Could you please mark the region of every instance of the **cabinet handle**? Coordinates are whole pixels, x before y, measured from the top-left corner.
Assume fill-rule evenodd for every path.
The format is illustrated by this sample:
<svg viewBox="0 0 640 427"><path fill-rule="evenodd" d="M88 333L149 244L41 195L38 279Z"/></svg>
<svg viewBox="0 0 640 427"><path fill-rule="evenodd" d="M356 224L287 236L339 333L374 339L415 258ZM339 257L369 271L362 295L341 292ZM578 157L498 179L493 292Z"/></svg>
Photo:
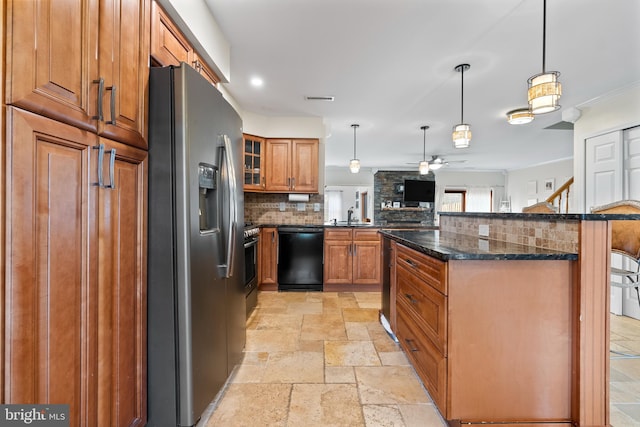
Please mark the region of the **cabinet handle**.
<svg viewBox="0 0 640 427"><path fill-rule="evenodd" d="M416 352L420 350L416 347L417 346L410 344L414 342L414 340L413 339L409 339L405 338L405 341L411 352Z"/></svg>
<svg viewBox="0 0 640 427"><path fill-rule="evenodd" d="M110 102L110 108L111 120L104 123L108 124L115 125L116 125L115 111L116 95L116 86L114 85L106 88L106 89L111 91Z"/></svg>
<svg viewBox="0 0 640 427"><path fill-rule="evenodd" d="M266 179L264 176L262 179L262 187L265 188L266 188Z"/></svg>
<svg viewBox="0 0 640 427"><path fill-rule="evenodd" d="M106 188L115 189L114 172L116 153L116 149L114 148L110 150L109 151L110 155L109 168L110 180L110 184L105 186L104 188Z"/></svg>
<svg viewBox="0 0 640 427"><path fill-rule="evenodd" d="M91 147L94 149L98 149L97 173L98 181L99 182L92 184L97 186L100 188L104 188L104 185L102 171L102 165L104 157L104 144L100 144L96 146Z"/></svg>
<svg viewBox="0 0 640 427"><path fill-rule="evenodd" d="M354 257L357 256L357 246L354 242L353 244L353 253Z"/></svg>
<svg viewBox="0 0 640 427"><path fill-rule="evenodd" d="M98 87L97 108L97 115L95 116L90 117L95 120L103 121L102 100L103 95L104 91L104 80L101 76L98 80L93 80L92 83L96 83L100 86Z"/></svg>
<svg viewBox="0 0 640 427"><path fill-rule="evenodd" d="M295 177L293 177L292 179L291 177L292 183L292 189L296 190L295 189Z"/></svg>
<svg viewBox="0 0 640 427"><path fill-rule="evenodd" d="M413 295L406 293L405 292L405 297L413 304L417 304L418 302L418 300L413 297Z"/></svg>
<svg viewBox="0 0 640 427"><path fill-rule="evenodd" d="M272 244L275 243L275 231L272 231L271 233L272 237L271 242L272 240Z"/></svg>
<svg viewBox="0 0 640 427"><path fill-rule="evenodd" d="M405 259L406 263L410 265L413 268L417 268L417 265L410 259Z"/></svg>
<svg viewBox="0 0 640 427"><path fill-rule="evenodd" d="M193 67L199 72L201 72L202 66L199 61L200 60L194 60L193 62L192 60Z"/></svg>
<svg viewBox="0 0 640 427"><path fill-rule="evenodd" d="M287 178L287 187L291 188L291 178Z"/></svg>

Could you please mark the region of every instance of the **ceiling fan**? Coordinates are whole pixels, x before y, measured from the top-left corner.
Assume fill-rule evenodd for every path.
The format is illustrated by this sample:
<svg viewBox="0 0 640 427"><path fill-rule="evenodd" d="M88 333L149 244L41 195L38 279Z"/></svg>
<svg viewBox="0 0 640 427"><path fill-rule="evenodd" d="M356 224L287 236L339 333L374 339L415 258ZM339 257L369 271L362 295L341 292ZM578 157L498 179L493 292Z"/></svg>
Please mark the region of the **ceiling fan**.
<svg viewBox="0 0 640 427"><path fill-rule="evenodd" d="M445 158L439 155L432 155L431 158L427 160L429 164L429 169L436 170L444 166L448 166L451 163L464 163L468 160L445 160ZM413 165L417 165L419 162L409 162L406 164Z"/></svg>

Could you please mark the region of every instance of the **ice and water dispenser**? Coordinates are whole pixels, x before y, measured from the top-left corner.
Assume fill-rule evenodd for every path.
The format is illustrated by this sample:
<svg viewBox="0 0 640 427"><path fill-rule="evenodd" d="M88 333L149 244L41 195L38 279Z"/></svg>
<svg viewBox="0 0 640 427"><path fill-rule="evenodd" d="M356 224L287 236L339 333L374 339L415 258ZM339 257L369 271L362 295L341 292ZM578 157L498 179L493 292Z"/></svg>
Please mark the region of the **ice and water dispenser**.
<svg viewBox="0 0 640 427"><path fill-rule="evenodd" d="M200 162L198 171L199 191L199 214L200 232L210 231L218 228L218 222L217 195L218 167Z"/></svg>

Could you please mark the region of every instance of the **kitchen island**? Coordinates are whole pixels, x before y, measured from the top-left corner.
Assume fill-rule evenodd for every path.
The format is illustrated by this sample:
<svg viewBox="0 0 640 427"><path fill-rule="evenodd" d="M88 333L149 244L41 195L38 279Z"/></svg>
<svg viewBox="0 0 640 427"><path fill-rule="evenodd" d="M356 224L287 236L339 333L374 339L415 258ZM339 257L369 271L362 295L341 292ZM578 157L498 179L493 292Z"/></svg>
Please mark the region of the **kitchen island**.
<svg viewBox="0 0 640 427"><path fill-rule="evenodd" d="M440 217L440 231L381 231L392 262L385 279L391 282L391 327L444 417L452 425L463 423L482 423L608 426L609 335L608 320L609 290L609 220L622 218L596 215L447 214ZM478 238L479 225L490 232L488 238Z"/></svg>

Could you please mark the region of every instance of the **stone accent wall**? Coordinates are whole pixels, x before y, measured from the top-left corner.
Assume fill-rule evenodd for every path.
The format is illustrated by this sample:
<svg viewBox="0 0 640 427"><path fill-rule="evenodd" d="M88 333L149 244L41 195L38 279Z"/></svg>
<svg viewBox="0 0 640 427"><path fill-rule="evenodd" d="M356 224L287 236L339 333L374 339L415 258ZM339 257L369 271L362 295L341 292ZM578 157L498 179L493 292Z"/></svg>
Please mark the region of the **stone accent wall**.
<svg viewBox="0 0 640 427"><path fill-rule="evenodd" d="M447 215L441 215L439 229L443 231L458 233L478 237L478 226L483 224L489 225L489 239L566 252L578 253L579 220L560 220L513 219L478 217L459 217Z"/></svg>
<svg viewBox="0 0 640 427"><path fill-rule="evenodd" d="M275 224L312 225L323 224L324 220L324 196L319 194L311 194L308 202L288 202L288 194L245 193L244 194L244 207L245 221L257 224ZM280 212L280 203L284 203L285 207L285 212ZM319 203L319 211L314 211L314 204ZM304 210L298 210L298 205L303 206Z"/></svg>
<svg viewBox="0 0 640 427"><path fill-rule="evenodd" d="M426 175L421 175L416 171L378 171L374 176L374 214L375 222L380 224L403 223L417 223L430 226L434 224L433 204L427 208L414 208L404 209L382 208L382 203L387 201L398 202L402 205L403 195L396 193L395 186L403 183L405 179L424 180L435 181L435 175L431 172Z"/></svg>

